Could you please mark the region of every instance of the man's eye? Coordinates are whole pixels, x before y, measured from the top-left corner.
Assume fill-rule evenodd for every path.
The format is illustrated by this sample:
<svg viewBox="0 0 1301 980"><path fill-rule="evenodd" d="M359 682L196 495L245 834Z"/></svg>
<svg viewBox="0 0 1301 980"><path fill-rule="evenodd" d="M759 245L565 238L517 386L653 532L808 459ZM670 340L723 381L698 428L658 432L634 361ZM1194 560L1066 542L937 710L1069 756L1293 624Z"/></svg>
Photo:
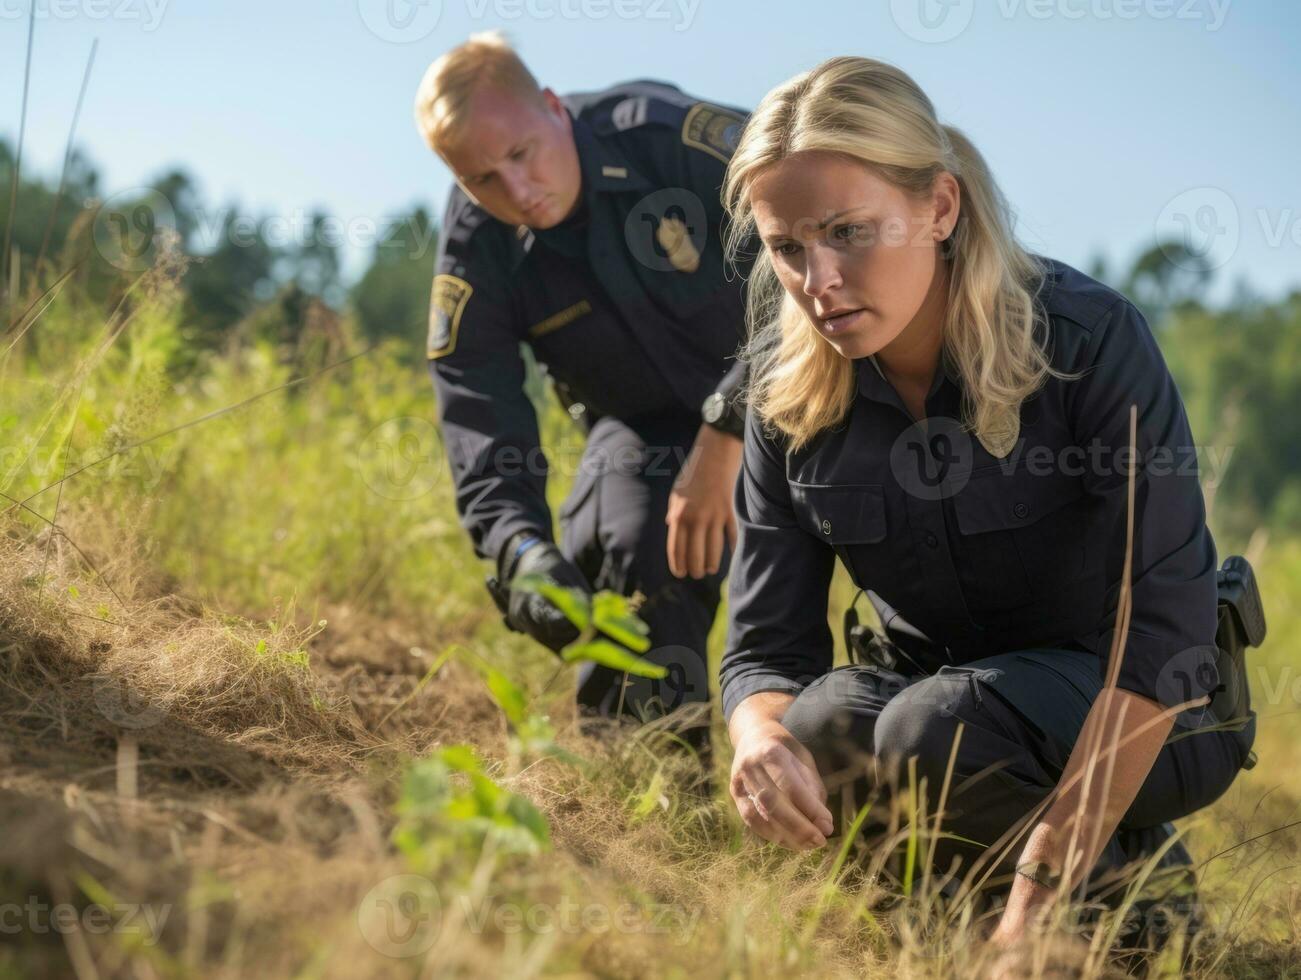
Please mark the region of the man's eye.
<svg viewBox="0 0 1301 980"><path fill-rule="evenodd" d="M511 153L510 158L515 161L521 161L527 154L527 147L523 147Z"/></svg>

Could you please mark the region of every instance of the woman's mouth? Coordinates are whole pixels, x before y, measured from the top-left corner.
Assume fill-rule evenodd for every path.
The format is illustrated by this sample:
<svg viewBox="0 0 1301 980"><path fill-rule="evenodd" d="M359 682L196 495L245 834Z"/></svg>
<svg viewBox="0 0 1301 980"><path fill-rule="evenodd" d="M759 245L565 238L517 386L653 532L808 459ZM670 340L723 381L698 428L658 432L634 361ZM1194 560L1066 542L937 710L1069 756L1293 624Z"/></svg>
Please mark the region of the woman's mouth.
<svg viewBox="0 0 1301 980"><path fill-rule="evenodd" d="M826 333L831 334L840 333L856 325L865 317L867 312L865 308L857 308L852 310L834 311L831 315L818 319L819 327Z"/></svg>

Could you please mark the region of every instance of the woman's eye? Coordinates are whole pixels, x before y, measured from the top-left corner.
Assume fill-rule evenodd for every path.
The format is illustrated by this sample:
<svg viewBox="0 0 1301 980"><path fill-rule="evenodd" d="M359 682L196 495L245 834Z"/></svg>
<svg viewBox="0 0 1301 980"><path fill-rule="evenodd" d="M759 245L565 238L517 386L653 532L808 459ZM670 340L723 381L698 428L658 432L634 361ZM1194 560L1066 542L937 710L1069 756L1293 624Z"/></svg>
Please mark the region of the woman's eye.
<svg viewBox="0 0 1301 980"><path fill-rule="evenodd" d="M799 248L798 244L791 242L782 242L771 248L777 255L788 256L793 255Z"/></svg>
<svg viewBox="0 0 1301 980"><path fill-rule="evenodd" d="M870 244L870 230L868 225L862 224L848 224L839 226L834 230L833 235L838 241L845 243Z"/></svg>

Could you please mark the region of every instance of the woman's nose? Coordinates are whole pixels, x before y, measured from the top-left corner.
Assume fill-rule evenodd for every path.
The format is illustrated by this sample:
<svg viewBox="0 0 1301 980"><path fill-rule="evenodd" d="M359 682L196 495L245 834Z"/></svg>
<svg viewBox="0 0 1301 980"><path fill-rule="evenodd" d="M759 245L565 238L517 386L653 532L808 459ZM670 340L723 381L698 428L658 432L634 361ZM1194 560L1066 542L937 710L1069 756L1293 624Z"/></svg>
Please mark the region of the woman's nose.
<svg viewBox="0 0 1301 980"><path fill-rule="evenodd" d="M838 269L837 256L815 244L806 248L806 269L804 290L811 298L816 298L843 284L843 280Z"/></svg>

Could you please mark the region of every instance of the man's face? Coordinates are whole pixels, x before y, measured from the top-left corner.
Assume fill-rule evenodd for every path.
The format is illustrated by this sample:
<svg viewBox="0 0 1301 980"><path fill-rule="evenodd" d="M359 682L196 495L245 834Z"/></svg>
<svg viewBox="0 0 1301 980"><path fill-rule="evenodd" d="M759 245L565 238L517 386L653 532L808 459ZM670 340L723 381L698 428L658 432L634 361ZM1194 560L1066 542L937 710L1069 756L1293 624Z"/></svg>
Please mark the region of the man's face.
<svg viewBox="0 0 1301 980"><path fill-rule="evenodd" d="M576 210L581 189L581 172L569 114L554 92L545 88L541 105L487 83L472 93L466 123L440 154L453 171L461 187L492 216L505 223L543 229L555 226Z"/></svg>

